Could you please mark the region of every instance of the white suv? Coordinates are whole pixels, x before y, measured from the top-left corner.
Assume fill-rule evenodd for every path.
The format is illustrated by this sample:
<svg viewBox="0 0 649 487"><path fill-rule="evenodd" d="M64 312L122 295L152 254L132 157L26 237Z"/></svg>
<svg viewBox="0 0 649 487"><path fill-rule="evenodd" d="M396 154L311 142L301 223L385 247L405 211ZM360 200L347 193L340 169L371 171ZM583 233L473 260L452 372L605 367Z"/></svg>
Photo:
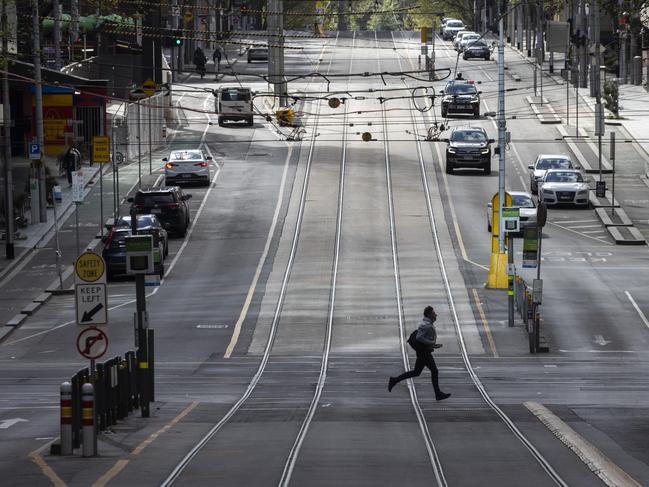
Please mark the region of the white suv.
<svg viewBox="0 0 649 487"><path fill-rule="evenodd" d="M443 30L442 36L444 40L452 40L459 31L465 30L465 26L462 21L458 20L448 20Z"/></svg>

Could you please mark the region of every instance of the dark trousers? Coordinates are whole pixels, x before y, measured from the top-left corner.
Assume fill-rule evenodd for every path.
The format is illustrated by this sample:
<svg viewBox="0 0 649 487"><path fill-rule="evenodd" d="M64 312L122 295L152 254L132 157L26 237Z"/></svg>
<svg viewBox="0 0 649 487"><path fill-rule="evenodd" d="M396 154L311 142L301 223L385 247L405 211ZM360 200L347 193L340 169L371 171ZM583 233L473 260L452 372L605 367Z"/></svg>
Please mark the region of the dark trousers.
<svg viewBox="0 0 649 487"><path fill-rule="evenodd" d="M406 372L397 377L395 384L405 379L419 376L426 366L431 372L431 378L433 387L436 395L442 394L438 383L438 371L436 364L430 351L420 351L416 351L417 357L414 369Z"/></svg>

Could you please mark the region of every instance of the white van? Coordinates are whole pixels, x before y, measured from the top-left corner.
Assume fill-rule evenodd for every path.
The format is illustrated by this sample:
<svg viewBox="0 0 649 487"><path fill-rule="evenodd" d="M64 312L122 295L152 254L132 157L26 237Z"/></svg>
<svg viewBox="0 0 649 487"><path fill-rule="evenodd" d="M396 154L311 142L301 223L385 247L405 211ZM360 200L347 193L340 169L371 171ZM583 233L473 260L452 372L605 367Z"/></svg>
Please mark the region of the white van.
<svg viewBox="0 0 649 487"><path fill-rule="evenodd" d="M242 120L246 121L248 126L253 126L253 107L252 94L250 88L236 87L221 87L218 93L218 97L216 101L216 111L218 114L218 122L219 126L223 125L224 121L228 120L235 121Z"/></svg>

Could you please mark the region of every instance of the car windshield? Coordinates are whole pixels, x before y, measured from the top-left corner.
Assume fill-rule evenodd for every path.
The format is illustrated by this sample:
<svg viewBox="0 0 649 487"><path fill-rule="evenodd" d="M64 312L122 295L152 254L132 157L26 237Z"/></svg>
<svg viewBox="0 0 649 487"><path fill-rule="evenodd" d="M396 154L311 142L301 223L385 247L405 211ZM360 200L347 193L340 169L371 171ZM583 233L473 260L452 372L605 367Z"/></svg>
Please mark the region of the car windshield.
<svg viewBox="0 0 649 487"><path fill-rule="evenodd" d="M546 176L546 182L565 182L569 183L576 182L583 182L583 179L580 173L574 172L564 172L559 171L555 172L548 172Z"/></svg>
<svg viewBox="0 0 649 487"><path fill-rule="evenodd" d="M542 159L538 161L537 165L537 169L545 170L550 169L568 169L573 167L569 159L557 158L552 159L548 158L549 159Z"/></svg>
<svg viewBox="0 0 649 487"><path fill-rule="evenodd" d="M143 227L156 226L156 217L152 215L138 215L137 221L138 223L138 227ZM131 220L130 216L126 216L119 219L115 226L117 228L131 228Z"/></svg>
<svg viewBox="0 0 649 487"><path fill-rule="evenodd" d="M477 34L465 34L462 38L462 42L469 41L474 39L478 39L480 36Z"/></svg>
<svg viewBox="0 0 649 487"><path fill-rule="evenodd" d="M473 84L463 83L452 83L447 86L446 92L449 94L476 94L477 90Z"/></svg>
<svg viewBox="0 0 649 487"><path fill-rule="evenodd" d="M535 208L534 202L529 195L512 195L512 206L522 208Z"/></svg>
<svg viewBox="0 0 649 487"><path fill-rule="evenodd" d="M484 133L480 131L474 130L458 130L453 133L452 137L452 141L475 142L485 142L487 139Z"/></svg>
<svg viewBox="0 0 649 487"><path fill-rule="evenodd" d="M221 101L250 101L250 90L244 90L235 88L233 89L225 89L221 91Z"/></svg>
<svg viewBox="0 0 649 487"><path fill-rule="evenodd" d="M468 47L471 48L478 48L476 49L486 48L488 47L486 43L482 41L477 41L473 42L470 42Z"/></svg>
<svg viewBox="0 0 649 487"><path fill-rule="evenodd" d="M192 160L202 160L202 154L197 151L175 152L171 154L170 159L175 161Z"/></svg>
<svg viewBox="0 0 649 487"><path fill-rule="evenodd" d="M446 25L448 27L455 28L462 27L464 26L462 22L460 21L448 21Z"/></svg>
<svg viewBox="0 0 649 487"><path fill-rule="evenodd" d="M139 205L146 206L151 206L163 204L167 204L174 203L174 198L173 194L169 193L149 194L138 193L135 198L134 202Z"/></svg>

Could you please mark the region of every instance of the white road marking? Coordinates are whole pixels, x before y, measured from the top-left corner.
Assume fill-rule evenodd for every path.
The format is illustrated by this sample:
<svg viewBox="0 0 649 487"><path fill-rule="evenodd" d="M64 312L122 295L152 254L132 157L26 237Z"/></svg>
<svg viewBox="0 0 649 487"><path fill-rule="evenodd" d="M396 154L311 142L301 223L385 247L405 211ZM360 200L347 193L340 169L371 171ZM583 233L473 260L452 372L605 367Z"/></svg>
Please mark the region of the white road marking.
<svg viewBox="0 0 649 487"><path fill-rule="evenodd" d="M585 225L571 226L570 228L574 229L589 228L601 228L601 226L597 224L592 224L594 225ZM560 222L565 224L567 222Z"/></svg>
<svg viewBox="0 0 649 487"><path fill-rule="evenodd" d="M12 426L18 423L23 422L28 422L28 420L21 418L10 418L12 419L8 419L0 421L0 429L7 429Z"/></svg>
<svg viewBox="0 0 649 487"><path fill-rule="evenodd" d="M598 222L600 220L594 219L588 219L584 220L560 220L559 222L563 224L578 223Z"/></svg>
<svg viewBox="0 0 649 487"><path fill-rule="evenodd" d="M611 341L605 340L603 336L604 335L595 335L594 340L595 343L601 346L605 346L610 343L611 343Z"/></svg>
<svg viewBox="0 0 649 487"><path fill-rule="evenodd" d="M631 302L633 306L636 310L644 324L649 328L649 321L643 312L639 307L634 299L631 294L627 291L625 291L625 293Z"/></svg>

